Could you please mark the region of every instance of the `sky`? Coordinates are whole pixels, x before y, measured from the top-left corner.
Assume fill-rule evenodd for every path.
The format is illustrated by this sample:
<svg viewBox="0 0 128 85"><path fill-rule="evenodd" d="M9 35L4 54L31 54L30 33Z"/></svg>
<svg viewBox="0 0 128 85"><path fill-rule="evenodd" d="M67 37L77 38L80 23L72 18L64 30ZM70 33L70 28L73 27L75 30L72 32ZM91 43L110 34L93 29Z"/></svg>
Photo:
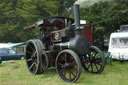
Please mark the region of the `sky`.
<svg viewBox="0 0 128 85"><path fill-rule="evenodd" d="M114 1L112 0L79 0L76 2L80 4L84 2L84 6L86 6L86 7L94 5L96 3L108 1L109 2Z"/></svg>

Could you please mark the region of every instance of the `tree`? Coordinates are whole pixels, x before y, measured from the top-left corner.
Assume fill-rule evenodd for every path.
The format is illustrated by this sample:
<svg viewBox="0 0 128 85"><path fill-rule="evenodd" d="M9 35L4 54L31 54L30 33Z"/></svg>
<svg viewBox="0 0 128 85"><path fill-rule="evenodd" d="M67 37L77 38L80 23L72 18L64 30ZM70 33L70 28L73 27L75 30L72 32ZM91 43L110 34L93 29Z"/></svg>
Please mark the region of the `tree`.
<svg viewBox="0 0 128 85"><path fill-rule="evenodd" d="M45 17L51 16L52 15L56 15L57 13L56 9L57 9L56 3L58 2L54 1L38 0L1 0L0 3L0 37L1 35L0 40L0 42L19 42L23 41L22 42L32 38L35 36L37 36L37 31L35 32L36 31L31 29L27 30L23 30L23 27L29 24L37 21ZM54 9L56 10L53 10Z"/></svg>
<svg viewBox="0 0 128 85"><path fill-rule="evenodd" d="M87 23L92 24L94 29L93 30L95 37L94 35L94 40L96 40L100 42L102 42L102 46L103 44L103 40L104 40L103 38L110 35L113 32L119 29L120 27L120 25L124 24L128 24L127 21L128 23L128 17L125 16L128 16L128 1L124 0L115 0L114 3L105 2L101 2L93 5L87 8L81 8L81 18L83 18L87 20Z"/></svg>
<svg viewBox="0 0 128 85"><path fill-rule="evenodd" d="M57 7L58 15L61 16L70 16L68 15L72 14L72 10L71 12L73 5L73 3L76 1L74 0L54 0L57 1L57 5L56 3Z"/></svg>

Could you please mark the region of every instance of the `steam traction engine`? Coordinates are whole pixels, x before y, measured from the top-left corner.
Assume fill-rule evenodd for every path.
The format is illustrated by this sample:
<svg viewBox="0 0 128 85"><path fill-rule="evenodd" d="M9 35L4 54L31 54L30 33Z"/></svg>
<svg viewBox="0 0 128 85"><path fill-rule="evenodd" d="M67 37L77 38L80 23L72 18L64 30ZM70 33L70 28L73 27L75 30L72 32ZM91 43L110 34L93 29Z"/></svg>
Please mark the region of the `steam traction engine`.
<svg viewBox="0 0 128 85"><path fill-rule="evenodd" d="M24 27L24 29L31 28L38 26L42 27L41 28L39 34L39 39L32 39L27 42L26 47L25 57L27 66L29 71L33 74L40 74L47 70L50 67L56 67L56 70L60 77L65 81L70 82L74 82L80 77L81 71L81 67L83 67L86 72L93 73L101 73L103 70L105 65L105 61L104 56L101 50L93 45L92 47L82 32L82 30L85 30L86 26L87 25L80 25L79 6L80 5L76 4L75 3L74 8L75 23L73 19L72 19L64 17L50 17L37 22L31 25Z"/></svg>

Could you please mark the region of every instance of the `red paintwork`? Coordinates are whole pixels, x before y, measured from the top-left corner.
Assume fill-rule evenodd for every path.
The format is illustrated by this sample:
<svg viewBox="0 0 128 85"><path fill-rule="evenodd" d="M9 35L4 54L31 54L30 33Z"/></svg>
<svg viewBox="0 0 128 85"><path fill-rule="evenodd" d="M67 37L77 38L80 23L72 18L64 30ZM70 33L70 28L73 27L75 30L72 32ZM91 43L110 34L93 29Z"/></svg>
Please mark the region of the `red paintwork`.
<svg viewBox="0 0 128 85"><path fill-rule="evenodd" d="M90 45L93 45L92 36L93 36L92 31L92 25L86 24L87 25L82 25L84 26L84 30L82 30L82 34L87 38L90 43Z"/></svg>

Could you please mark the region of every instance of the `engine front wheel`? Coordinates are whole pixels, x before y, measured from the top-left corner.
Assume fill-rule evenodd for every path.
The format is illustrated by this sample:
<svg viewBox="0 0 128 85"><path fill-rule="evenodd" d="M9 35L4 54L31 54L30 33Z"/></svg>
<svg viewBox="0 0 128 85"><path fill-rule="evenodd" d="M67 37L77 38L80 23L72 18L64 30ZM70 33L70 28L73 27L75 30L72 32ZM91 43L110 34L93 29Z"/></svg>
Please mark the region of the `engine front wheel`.
<svg viewBox="0 0 128 85"><path fill-rule="evenodd" d="M80 60L78 56L74 51L70 50L65 50L61 51L58 55L56 59L56 68L57 72L61 78L62 79L65 81L70 82L75 82L80 77L81 71L81 65Z"/></svg>

